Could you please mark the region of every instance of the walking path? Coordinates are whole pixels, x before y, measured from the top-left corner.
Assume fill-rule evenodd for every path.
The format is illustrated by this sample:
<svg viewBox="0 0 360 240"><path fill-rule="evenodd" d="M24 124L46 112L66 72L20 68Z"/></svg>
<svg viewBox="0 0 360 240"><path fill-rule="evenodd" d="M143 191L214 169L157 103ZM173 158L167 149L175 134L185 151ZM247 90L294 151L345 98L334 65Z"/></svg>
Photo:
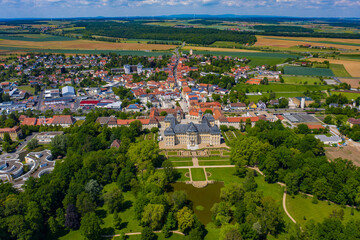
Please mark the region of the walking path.
<svg viewBox="0 0 360 240"><path fill-rule="evenodd" d="M110 238L122 236L122 234L116 234L112 235L102 235L102 237ZM141 232L135 232L131 233L125 233L126 236L139 235L141 235ZM184 236L185 234L179 231L169 231L175 234L182 235ZM161 233L161 231L152 231L155 233Z"/></svg>

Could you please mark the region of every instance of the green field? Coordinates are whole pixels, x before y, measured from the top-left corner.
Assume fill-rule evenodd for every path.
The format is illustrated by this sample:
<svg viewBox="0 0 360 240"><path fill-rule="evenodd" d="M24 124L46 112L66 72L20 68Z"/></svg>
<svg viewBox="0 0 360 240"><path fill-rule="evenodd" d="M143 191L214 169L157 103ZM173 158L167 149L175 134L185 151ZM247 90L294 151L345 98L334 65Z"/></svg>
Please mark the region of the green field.
<svg viewBox="0 0 360 240"><path fill-rule="evenodd" d="M75 38L71 38L67 37L50 35L46 34L0 34L0 39L11 40L26 41L35 42L54 41L69 41L76 40Z"/></svg>
<svg viewBox="0 0 360 240"><path fill-rule="evenodd" d="M284 74L289 75L293 75L312 76L334 76L334 74L331 69L321 68L300 67L289 66L285 66L287 67L284 67Z"/></svg>
<svg viewBox="0 0 360 240"><path fill-rule="evenodd" d="M189 162L172 162L172 164L174 167L187 166L193 166L193 165L192 161L187 161Z"/></svg>
<svg viewBox="0 0 360 240"><path fill-rule="evenodd" d="M330 68L333 72L336 77L352 77L347 71L343 65L341 64L330 64Z"/></svg>
<svg viewBox="0 0 360 240"><path fill-rule="evenodd" d="M315 85L315 83L320 85L321 83L320 79L316 77L311 77L293 76L285 76L285 75L283 76L284 82L285 84L289 84L304 85L305 83L311 85Z"/></svg>
<svg viewBox="0 0 360 240"><path fill-rule="evenodd" d="M354 99L354 100L358 98L359 96L360 98L360 93L355 93L341 92L337 92L333 91L330 93L335 94L341 94L345 96L350 100Z"/></svg>
<svg viewBox="0 0 360 240"><path fill-rule="evenodd" d="M229 158L216 156L212 156L208 157L198 157L199 162L201 160L229 160Z"/></svg>
<svg viewBox="0 0 360 240"><path fill-rule="evenodd" d="M301 94L306 91L311 91L326 90L332 87L324 85L307 85L287 84L275 83L271 83L268 85L256 85L240 84L236 85L236 90L246 91L247 88L249 92L259 92L259 91L263 93L271 92L278 93L301 93Z"/></svg>
<svg viewBox="0 0 360 240"><path fill-rule="evenodd" d="M190 179L190 178L185 176L185 173L189 173L189 169L176 169L176 170L179 174L180 178L176 180L179 181L189 181Z"/></svg>
<svg viewBox="0 0 360 240"><path fill-rule="evenodd" d="M24 90L32 94L34 94L35 90L36 89L30 86L18 86L17 88L20 90Z"/></svg>
<svg viewBox="0 0 360 240"><path fill-rule="evenodd" d="M192 168L191 170L192 180L195 181L205 181L206 179L205 174L203 168Z"/></svg>
<svg viewBox="0 0 360 240"><path fill-rule="evenodd" d="M223 165L231 165L230 160L226 160L210 161L206 161L202 160L204 161L199 161L199 165L202 166L208 166Z"/></svg>
<svg viewBox="0 0 360 240"><path fill-rule="evenodd" d="M220 47L231 48L242 48L245 46L242 44L234 42L222 41L217 41L210 45L212 47L218 47L222 48Z"/></svg>
<svg viewBox="0 0 360 240"><path fill-rule="evenodd" d="M288 196L286 200L286 205L289 212L295 220L299 223L304 226L304 225L308 220L312 219L316 222L320 222L330 215L333 210L337 210L344 209L344 221L346 222L352 219L359 219L360 214L356 209L353 216L350 214L352 209L348 208L343 209L338 205L334 204L328 205L328 202L324 201L318 201L318 204L313 204L311 197L304 198L301 194L292 197Z"/></svg>
<svg viewBox="0 0 360 240"><path fill-rule="evenodd" d="M281 53L253 52L237 52L205 51L194 51L194 54L201 54L205 55L208 54L218 56L226 56L239 57L243 57L251 60L252 61L248 64L251 66L263 65L267 64L270 65L274 65L282 63L288 58L297 58L300 56L293 54Z"/></svg>
<svg viewBox="0 0 360 240"><path fill-rule="evenodd" d="M169 157L168 160L171 161L192 161L192 158L188 157Z"/></svg>

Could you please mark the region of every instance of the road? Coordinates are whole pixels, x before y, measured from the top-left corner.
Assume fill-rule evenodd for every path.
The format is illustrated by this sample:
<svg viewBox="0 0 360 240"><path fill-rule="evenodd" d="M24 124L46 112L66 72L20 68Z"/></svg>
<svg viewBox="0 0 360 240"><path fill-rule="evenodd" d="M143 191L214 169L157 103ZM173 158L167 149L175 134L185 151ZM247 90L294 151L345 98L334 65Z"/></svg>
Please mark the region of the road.
<svg viewBox="0 0 360 240"><path fill-rule="evenodd" d="M44 93L45 90L43 88L40 92L40 95L38 96L39 98L38 102L36 106L36 110L40 110L42 101L43 101L43 97Z"/></svg>

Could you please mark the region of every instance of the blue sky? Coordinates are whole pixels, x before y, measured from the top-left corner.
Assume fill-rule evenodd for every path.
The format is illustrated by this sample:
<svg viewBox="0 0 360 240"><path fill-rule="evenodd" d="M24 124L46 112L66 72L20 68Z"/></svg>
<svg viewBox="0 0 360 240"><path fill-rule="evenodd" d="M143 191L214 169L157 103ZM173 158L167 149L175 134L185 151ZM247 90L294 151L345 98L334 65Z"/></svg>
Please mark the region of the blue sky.
<svg viewBox="0 0 360 240"><path fill-rule="evenodd" d="M0 18L26 18L33 17L38 18L94 17L99 16L112 17L135 16L153 16L177 14L210 14L214 15L219 14L256 15L286 16L303 17L360 17L360 0L217 0L219 1L211 0L0 0Z"/></svg>

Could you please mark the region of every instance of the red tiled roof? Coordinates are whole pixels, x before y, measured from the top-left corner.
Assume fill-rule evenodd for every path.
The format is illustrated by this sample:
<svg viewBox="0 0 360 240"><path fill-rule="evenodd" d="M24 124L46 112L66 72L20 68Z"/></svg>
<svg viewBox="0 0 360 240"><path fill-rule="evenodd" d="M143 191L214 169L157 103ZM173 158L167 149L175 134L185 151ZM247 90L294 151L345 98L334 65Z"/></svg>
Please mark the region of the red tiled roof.
<svg viewBox="0 0 360 240"><path fill-rule="evenodd" d="M245 123L247 119L250 119L251 122L255 122L259 121L259 117L229 117L227 118L228 122L232 123L236 123L236 122L240 123L241 121L241 120Z"/></svg>
<svg viewBox="0 0 360 240"><path fill-rule="evenodd" d="M37 119L35 118L25 118L21 123L21 125L35 126L37 121Z"/></svg>

